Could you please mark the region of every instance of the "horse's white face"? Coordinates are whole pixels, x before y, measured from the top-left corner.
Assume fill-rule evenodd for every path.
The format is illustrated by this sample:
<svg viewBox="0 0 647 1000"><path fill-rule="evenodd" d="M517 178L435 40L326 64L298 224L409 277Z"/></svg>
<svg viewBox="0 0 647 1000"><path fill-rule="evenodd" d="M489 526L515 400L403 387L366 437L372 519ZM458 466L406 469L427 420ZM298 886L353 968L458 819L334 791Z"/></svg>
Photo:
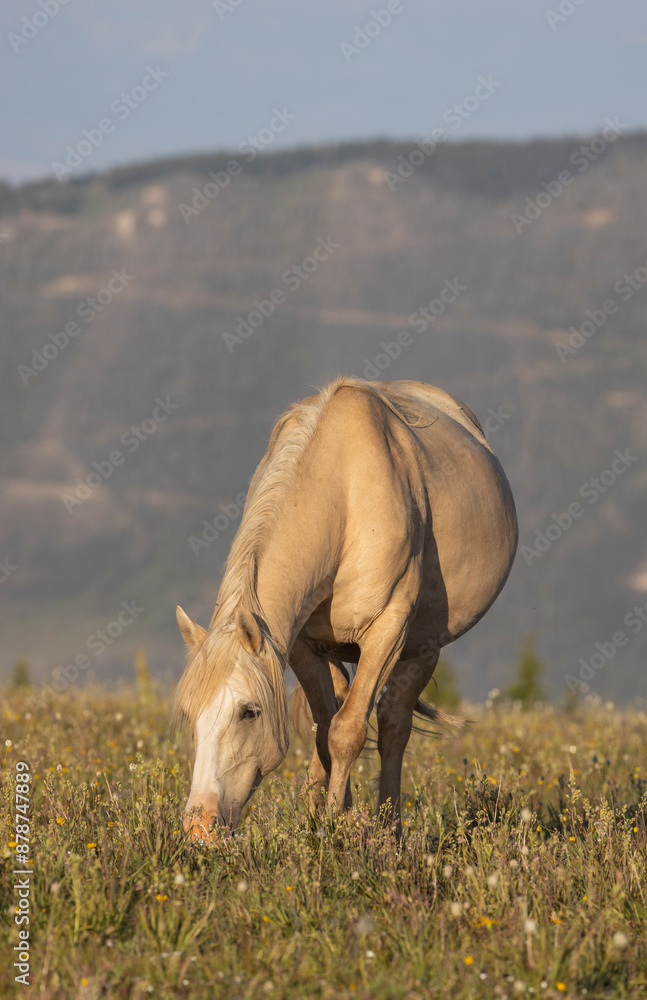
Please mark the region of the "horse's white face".
<svg viewBox="0 0 647 1000"><path fill-rule="evenodd" d="M285 755L277 745L271 727L246 687L242 671L236 665L227 683L197 720L195 737L196 753L190 796L185 810L184 827L195 839L210 841L217 837L217 827L236 828L242 810L265 774L277 767Z"/></svg>

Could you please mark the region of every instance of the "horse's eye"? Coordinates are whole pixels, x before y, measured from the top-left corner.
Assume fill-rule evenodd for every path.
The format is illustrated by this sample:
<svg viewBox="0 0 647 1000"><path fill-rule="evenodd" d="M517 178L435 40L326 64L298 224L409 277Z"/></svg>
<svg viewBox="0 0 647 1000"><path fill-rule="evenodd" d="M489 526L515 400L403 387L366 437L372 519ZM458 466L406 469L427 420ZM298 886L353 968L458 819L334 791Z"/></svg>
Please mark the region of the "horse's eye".
<svg viewBox="0 0 647 1000"><path fill-rule="evenodd" d="M260 714L258 710L252 707L248 706L241 710L241 719L246 720L255 720L258 716Z"/></svg>

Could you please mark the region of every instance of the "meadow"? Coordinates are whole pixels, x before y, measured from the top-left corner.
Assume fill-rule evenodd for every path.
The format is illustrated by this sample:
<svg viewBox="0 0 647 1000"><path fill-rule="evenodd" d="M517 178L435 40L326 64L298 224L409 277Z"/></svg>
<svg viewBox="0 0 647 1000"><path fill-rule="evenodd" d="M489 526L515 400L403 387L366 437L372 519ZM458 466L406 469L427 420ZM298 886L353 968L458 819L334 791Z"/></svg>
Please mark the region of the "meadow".
<svg viewBox="0 0 647 1000"><path fill-rule="evenodd" d="M372 812L377 753L367 748L353 773L355 808L344 821L308 823L304 803L304 775L313 735L294 732L288 758L251 799L238 834L214 848L192 847L182 838L181 817L191 778L187 740L168 729L170 692L147 683L115 690L73 689L50 703L35 705L30 688L1 690L2 960L0 996L24 994L12 964L18 939L14 867L32 868L29 918L30 988L42 998L290 998L503 1000L525 996L549 998L647 998L647 714L594 701L562 708L505 703L461 708L473 722L457 739L413 734L403 770L403 842L376 826ZM28 763L32 777L28 811L29 856L17 850L15 793L18 762Z"/></svg>

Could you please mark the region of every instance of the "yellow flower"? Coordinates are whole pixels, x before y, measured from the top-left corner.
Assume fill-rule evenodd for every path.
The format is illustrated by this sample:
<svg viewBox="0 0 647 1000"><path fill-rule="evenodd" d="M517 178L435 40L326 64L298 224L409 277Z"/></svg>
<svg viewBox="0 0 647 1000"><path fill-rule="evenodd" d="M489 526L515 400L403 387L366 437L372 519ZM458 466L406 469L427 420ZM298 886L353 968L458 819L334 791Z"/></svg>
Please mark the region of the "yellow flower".
<svg viewBox="0 0 647 1000"><path fill-rule="evenodd" d="M569 839L569 841L574 842L576 838L574 836L570 836Z"/></svg>
<svg viewBox="0 0 647 1000"><path fill-rule="evenodd" d="M95 842L90 842L86 844L86 847L89 849L93 849L97 846Z"/></svg>
<svg viewBox="0 0 647 1000"><path fill-rule="evenodd" d="M497 921L493 919L486 916L482 916L477 920L473 921L473 925L480 926L489 928L493 925L497 923Z"/></svg>
<svg viewBox="0 0 647 1000"><path fill-rule="evenodd" d="M269 917L266 915L264 915L263 918L262 918L265 923L269 922Z"/></svg>
<svg viewBox="0 0 647 1000"><path fill-rule="evenodd" d="M466 955L463 960L465 965L470 966L474 963L474 957L470 955Z"/></svg>
<svg viewBox="0 0 647 1000"><path fill-rule="evenodd" d="M160 901L164 901L168 898L166 894L164 894L158 893L155 897L156 900Z"/></svg>
<svg viewBox="0 0 647 1000"><path fill-rule="evenodd" d="M58 825L62 825L65 823L65 819L66 818L58 816L60 817L56 817L56 822Z"/></svg>
<svg viewBox="0 0 647 1000"><path fill-rule="evenodd" d="M86 986L88 985L88 981L87 978L83 977L81 980L81 984L82 986Z"/></svg>
<svg viewBox="0 0 647 1000"><path fill-rule="evenodd" d="M551 914L550 920L554 923L558 925L562 925L562 919L557 916L553 913L554 914Z"/></svg>
<svg viewBox="0 0 647 1000"><path fill-rule="evenodd" d="M293 886L289 885L287 886L286 887L286 891L290 892L291 891L293 890Z"/></svg>
<svg viewBox="0 0 647 1000"><path fill-rule="evenodd" d="M111 828L115 826L114 822L110 821L107 824L108 827Z"/></svg>
<svg viewBox="0 0 647 1000"><path fill-rule="evenodd" d="M562 982L557 982L556 985L556 989L561 992L562 992L566 991L567 987L565 986L567 985Z"/></svg>

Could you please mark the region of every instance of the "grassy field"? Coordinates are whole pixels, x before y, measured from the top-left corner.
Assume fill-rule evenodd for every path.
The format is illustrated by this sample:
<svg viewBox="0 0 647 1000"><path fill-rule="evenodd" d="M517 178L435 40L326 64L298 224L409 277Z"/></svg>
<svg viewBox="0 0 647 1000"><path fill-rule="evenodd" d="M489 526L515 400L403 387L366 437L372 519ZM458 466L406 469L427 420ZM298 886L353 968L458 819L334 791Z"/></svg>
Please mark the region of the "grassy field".
<svg viewBox="0 0 647 1000"><path fill-rule="evenodd" d="M132 689L71 691L47 708L30 708L30 693L2 692L1 788L3 841L1 997L25 994L14 978L17 893L13 868L30 861L30 988L42 998L284 998L509 998L525 996L552 998L647 998L647 715L595 704L565 712L546 707L526 712L507 706L464 710L476 723L455 740L413 735L403 773L405 839L401 846L375 827L372 810L376 754L367 750L354 770L356 807L345 822L308 826L301 788L311 744L295 734L285 763L251 800L238 835L217 849L188 848L179 831L189 783L188 749L167 730L168 693ZM15 796L18 761L30 766L29 854L17 852Z"/></svg>

